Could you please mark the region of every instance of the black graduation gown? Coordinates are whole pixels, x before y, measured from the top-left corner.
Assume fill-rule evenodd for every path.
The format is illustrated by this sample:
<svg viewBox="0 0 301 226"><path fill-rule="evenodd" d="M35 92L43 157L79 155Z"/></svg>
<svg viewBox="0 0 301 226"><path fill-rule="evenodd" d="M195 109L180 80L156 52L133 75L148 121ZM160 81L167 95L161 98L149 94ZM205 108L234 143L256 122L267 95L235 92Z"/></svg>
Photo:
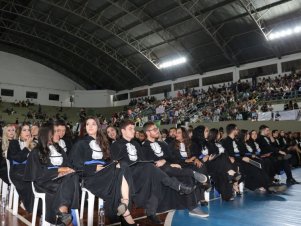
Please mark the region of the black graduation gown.
<svg viewBox="0 0 301 226"><path fill-rule="evenodd" d="M250 138L247 142L247 144L251 149L252 147L252 155L255 156L256 156L256 161L257 161L261 163L262 167L269 179L269 184L271 184L273 182L274 178L275 170L272 162L270 158L262 158L260 157L261 153L261 150L257 142L251 139Z"/></svg>
<svg viewBox="0 0 301 226"><path fill-rule="evenodd" d="M239 170L238 168L240 164L241 159L241 155L237 146L236 140L231 138L232 137L227 136L226 138L222 140L222 143L221 143L225 150L225 154L229 157L233 157L235 158L235 162L233 163L232 164L234 168L234 171L238 171Z"/></svg>
<svg viewBox="0 0 301 226"><path fill-rule="evenodd" d="M245 181L245 187L246 187L251 190L255 190L261 187L267 188L269 183L269 179L268 176L263 169L260 169L242 160L241 163L241 170L244 175ZM247 157L257 162L261 163L260 159L259 159L252 157L253 151L253 149L245 143L238 141L237 144L241 154L242 158Z"/></svg>
<svg viewBox="0 0 301 226"><path fill-rule="evenodd" d="M207 146L209 155L216 155L220 154L218 157L210 161L208 161L207 165L208 171L211 176L214 183L214 185L218 192L220 193L223 200L229 200L233 195L232 189L232 185L229 181L227 172L230 170L234 170L234 166L233 165L230 161L228 157L224 152L224 149L221 144L213 142L208 142Z"/></svg>
<svg viewBox="0 0 301 226"><path fill-rule="evenodd" d="M117 213L117 208L122 198L121 193L121 187L123 176L126 179L130 189L130 193L129 197L131 200L132 188L132 178L130 173L128 167L121 164L121 168L116 168L116 163L102 157L103 155L101 151L94 150L90 145L90 141L96 141L91 136L86 136L81 140L80 140L74 144L72 149L69 155L70 162L75 169L83 171L82 176L84 187L90 191L97 197L99 197L105 200L105 208L109 217L114 218ZM97 172L96 170L97 165L107 165L107 167Z"/></svg>
<svg viewBox="0 0 301 226"><path fill-rule="evenodd" d="M66 147L67 151L66 152L68 156L69 154L69 153L72 149L73 143L71 138L63 137L62 140L64 140Z"/></svg>
<svg viewBox="0 0 301 226"><path fill-rule="evenodd" d="M168 145L169 152L171 153L172 157L172 163L174 163L178 164L182 166L182 168L188 168L203 174L206 175L208 175L207 170L205 164L203 164L201 168L196 167L193 163L186 163L185 160L191 157L193 157L192 153L195 153L190 150L191 154L188 153L187 150L185 150L187 157L183 157L181 154L181 151L176 149L175 144L175 140ZM197 156L196 156L197 158L199 157Z"/></svg>
<svg viewBox="0 0 301 226"><path fill-rule="evenodd" d="M137 207L145 208L147 215L152 215L156 213L168 210L173 208L173 205L167 200L165 200L165 196L166 192L170 192L172 190L168 186L173 182L168 175L161 170L155 167L153 163L148 163L136 162L139 161L145 161L147 160L144 155L141 146L134 140L130 142L122 138L118 140L111 145L111 152L113 160L117 160L121 159L121 163L130 165L130 169L133 178L135 195L133 200Z"/></svg>
<svg viewBox="0 0 301 226"><path fill-rule="evenodd" d="M77 173L72 173L64 176L58 179L58 167L70 167L69 161L68 161L66 153L57 145L56 147L58 152L60 153L63 160L60 165L56 164L54 166L50 159L57 158L58 155L48 157L47 164L40 163L39 154L39 150L40 149L36 148L29 154L25 170L24 179L26 181L34 182L35 189L38 192L46 193L46 213L45 217L46 221L54 225L56 221L56 216L59 212L59 207L64 205L71 209L79 209L79 181Z"/></svg>
<svg viewBox="0 0 301 226"><path fill-rule="evenodd" d="M18 140L12 140L9 145L7 154L7 158L10 162L10 178L16 189L18 193L20 198L24 204L25 208L28 212L32 212L34 198L32 190L31 183L23 180L24 174L27 158L30 152L29 148L24 147L21 151L21 148Z"/></svg>
<svg viewBox="0 0 301 226"><path fill-rule="evenodd" d="M8 176L7 172L7 168L6 159L3 155L3 150L1 149L2 145L1 141L0 143L0 148L1 152L0 159L0 178L7 184L9 184Z"/></svg>
<svg viewBox="0 0 301 226"><path fill-rule="evenodd" d="M168 151L168 146L165 142L155 141L157 142L152 142L148 140L145 140L142 146L144 155L147 160L151 160L156 161L164 159L167 162L159 168L163 171L168 175L172 177L176 177L179 181L185 184L190 186L194 186L195 182L193 175L193 171L190 169L182 169L171 167L169 162L170 158ZM197 201L201 199L198 198L196 193L194 192L188 195L181 195L176 191L171 191L165 196L165 200L169 200L168 202L173 204L173 209L183 209L187 208L191 210L197 206Z"/></svg>
<svg viewBox="0 0 301 226"><path fill-rule="evenodd" d="M192 163L186 163L185 160L191 157L192 157L192 155L188 153L192 153L190 149L189 152L187 152L187 150L185 150L187 157L183 157L181 154L181 151L176 149L175 144L176 141L172 141L168 146L169 151L172 155L172 163L175 163L181 165L182 168L185 169L189 169L205 175L207 176L207 181L209 182L208 172L205 164L204 164L199 168ZM197 197L198 201L203 200L205 199L204 195L205 189L203 185L199 184L197 191Z"/></svg>
<svg viewBox="0 0 301 226"><path fill-rule="evenodd" d="M274 168L274 172L273 173L275 174L280 172L280 170L284 170L286 174L288 180L292 178L292 173L289 165L289 161L287 160L280 160L276 158L279 156L279 150L274 143L271 142L270 138L269 138L265 136L259 135L256 141L258 144L261 150L261 157L268 158L270 159L272 163ZM265 154L272 154L268 157L266 157Z"/></svg>

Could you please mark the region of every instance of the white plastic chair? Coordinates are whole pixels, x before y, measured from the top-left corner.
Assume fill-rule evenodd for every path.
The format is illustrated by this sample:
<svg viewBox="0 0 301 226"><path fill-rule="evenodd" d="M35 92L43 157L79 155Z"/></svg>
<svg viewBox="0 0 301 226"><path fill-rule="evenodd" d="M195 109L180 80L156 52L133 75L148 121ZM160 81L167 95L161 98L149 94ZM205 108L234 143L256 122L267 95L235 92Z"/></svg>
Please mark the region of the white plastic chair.
<svg viewBox="0 0 301 226"><path fill-rule="evenodd" d="M45 220L46 210L46 195L45 193L41 193L36 191L34 185L33 181L32 184L32 188L34 196L34 203L32 217L32 226L34 226L36 225L36 221L37 211L39 200L40 198L42 201L42 223L43 221L42 226L50 226L51 224ZM80 223L78 211L76 208L75 212L77 225L80 226Z"/></svg>
<svg viewBox="0 0 301 226"><path fill-rule="evenodd" d="M17 215L18 213L19 200L19 196L17 191L15 187L10 178L10 162L7 158L6 160L7 168L8 178L10 183L10 187L9 200L8 208L13 210L13 215Z"/></svg>
<svg viewBox="0 0 301 226"><path fill-rule="evenodd" d="M40 198L42 201L42 218L43 226L50 226L50 223L46 222L45 218L46 210L46 202L45 197L46 199L46 194L44 193L40 193L35 190L34 184L35 183L31 182L32 186L32 188L34 196L34 202L32 216L32 226L34 226L36 225L36 221L37 211L39 200Z"/></svg>
<svg viewBox="0 0 301 226"><path fill-rule="evenodd" d="M84 207L85 197L87 193L88 195L88 205L87 222L87 226L93 226L93 215L94 211L95 195L91 193L88 189L84 188L82 188L81 204L80 211L80 217L81 221L83 219ZM98 199L99 205L103 204L104 203L103 199L99 198Z"/></svg>

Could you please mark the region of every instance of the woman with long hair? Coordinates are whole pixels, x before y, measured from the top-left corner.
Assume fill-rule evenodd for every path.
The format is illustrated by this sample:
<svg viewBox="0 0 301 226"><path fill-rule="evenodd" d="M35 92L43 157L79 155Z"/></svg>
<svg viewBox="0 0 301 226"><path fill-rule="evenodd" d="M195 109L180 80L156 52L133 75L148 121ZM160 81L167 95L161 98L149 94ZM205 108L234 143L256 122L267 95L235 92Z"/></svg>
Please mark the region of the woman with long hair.
<svg viewBox="0 0 301 226"><path fill-rule="evenodd" d="M108 140L102 131L99 121L96 117L88 117L85 123L86 135L83 139L78 141L73 147L69 157L73 166L77 170L83 170L82 179L83 186L93 193L96 196L105 200L105 207L109 217L114 218L118 215L122 217L122 225L136 225L129 211L131 203L132 185L132 178L127 166L123 166L116 161L111 161L111 157Z"/></svg>
<svg viewBox="0 0 301 226"><path fill-rule="evenodd" d="M7 184L9 184L8 176L7 171L7 165L6 163L7 153L10 141L16 138L16 130L14 126L15 125L9 124L3 128L2 145L2 154L0 158L0 178Z"/></svg>
<svg viewBox="0 0 301 226"><path fill-rule="evenodd" d="M119 140L119 137L117 129L113 126L109 125L111 126L109 126L106 128L106 132L107 138L111 144L114 143L118 138Z"/></svg>
<svg viewBox="0 0 301 226"><path fill-rule="evenodd" d="M206 175L207 179L206 183L199 184L198 189L199 187L199 196L197 197L202 204L202 205L206 205L208 204L205 200L204 194L205 190L209 189L210 187L207 169L205 165L199 160L197 155L192 151L193 149L193 144L190 139L188 131L183 127L179 127L181 128L177 128L176 137L175 141L170 144L169 146L169 150L173 157L172 158L172 163L178 164L183 168L188 168L199 173Z"/></svg>
<svg viewBox="0 0 301 226"><path fill-rule="evenodd" d="M243 131L241 135L241 139L245 138L246 142L245 143L247 150L247 154L249 158L261 164L262 170L261 168L260 174L262 178L258 179L254 177L254 182L252 182L252 178L253 178L255 174L253 172L252 174L246 181L246 186L250 186L247 184L253 183L258 184L262 186L263 187L258 190L263 191L267 190L269 192L281 192L285 190L286 190L286 186L284 186L280 184L273 184L274 176L274 172L275 170L272 163L270 159L266 158L261 158L260 156L261 150L257 142L256 141L257 137L257 133L255 130L251 130L248 135L243 133L247 133Z"/></svg>
<svg viewBox="0 0 301 226"><path fill-rule="evenodd" d="M10 178L12 182L15 186L20 198L24 205L26 210L31 213L33 204L33 194L30 182L23 181L24 173L25 168L27 160L29 154L36 144L33 142L33 138L31 137L30 128L29 124L24 123L17 129L17 139L10 141L7 153L7 158L10 162Z"/></svg>
<svg viewBox="0 0 301 226"><path fill-rule="evenodd" d="M214 185L217 190L221 195L222 199L226 201L233 200L233 190L236 185L237 187L237 182L240 180L241 176L238 172L235 171L236 168L225 153L224 147L219 143L220 139L220 133L217 129L213 128L209 130L207 147L208 149L208 155L212 156L208 160L207 165L210 176L211 175Z"/></svg>
<svg viewBox="0 0 301 226"><path fill-rule="evenodd" d="M59 132L53 129L53 125L45 125L40 128L38 136L38 144L36 148L30 152L25 169L24 180L27 181L34 182L35 189L39 192L46 193L46 213L45 218L47 222L61 226L65 226L70 225L72 221L72 217L70 213L70 209L78 209L79 203L79 179L74 170L70 166L66 153L58 143L60 139Z"/></svg>

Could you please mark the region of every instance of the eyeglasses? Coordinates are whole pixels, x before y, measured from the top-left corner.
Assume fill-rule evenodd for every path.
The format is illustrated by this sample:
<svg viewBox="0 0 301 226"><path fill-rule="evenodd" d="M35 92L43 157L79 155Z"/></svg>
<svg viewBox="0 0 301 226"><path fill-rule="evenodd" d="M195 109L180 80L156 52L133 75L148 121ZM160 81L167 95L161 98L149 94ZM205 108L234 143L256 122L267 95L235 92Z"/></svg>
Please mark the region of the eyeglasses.
<svg viewBox="0 0 301 226"><path fill-rule="evenodd" d="M157 127L152 129L146 130L149 131L158 131L158 128Z"/></svg>

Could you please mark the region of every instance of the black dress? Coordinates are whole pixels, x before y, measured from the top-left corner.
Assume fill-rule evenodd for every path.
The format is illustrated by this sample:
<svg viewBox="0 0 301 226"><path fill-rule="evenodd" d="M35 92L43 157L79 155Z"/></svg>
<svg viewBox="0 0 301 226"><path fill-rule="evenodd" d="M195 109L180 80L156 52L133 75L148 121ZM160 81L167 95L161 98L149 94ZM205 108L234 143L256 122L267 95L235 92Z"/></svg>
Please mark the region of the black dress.
<svg viewBox="0 0 301 226"><path fill-rule="evenodd" d="M111 147L112 158L115 160L121 159L121 162L130 166L130 170L133 177L135 191L134 202L137 206L146 209L147 215L152 215L158 212L165 211L173 208L173 203L170 203L168 199L165 199L165 194L171 191L170 187L173 187L174 190L177 190L179 186L179 182L175 178L171 178L165 173L161 170L155 167L153 163L141 162L142 161L147 161L143 153L142 148L137 142L133 141L130 142L122 138L112 144Z"/></svg>
<svg viewBox="0 0 301 226"><path fill-rule="evenodd" d="M110 218L114 218L117 213L117 208L119 204L122 197L121 192L121 186L123 177L125 177L130 189L130 193L129 197L131 200L132 188L132 178L128 167L121 164L121 168L116 168L117 163L109 161L110 159L103 159L103 153L100 147L96 144L95 139L89 136L85 136L83 139L74 144L69 156L70 161L73 167L77 170L83 170L82 179L85 187L90 191L96 196L101 198L105 200L105 208ZM97 172L96 171L97 165L102 165L107 167Z"/></svg>
<svg viewBox="0 0 301 226"><path fill-rule="evenodd" d="M256 141L258 144L261 150L261 157L263 158L267 158L272 162L274 169L274 175L282 170L284 170L286 174L288 180L290 180L292 177L293 179L291 169L289 165L289 161L285 159L278 159L279 155L280 157L279 150L280 150L275 143L271 142L270 138L265 136L259 135ZM266 155L271 154L268 156Z"/></svg>
<svg viewBox="0 0 301 226"><path fill-rule="evenodd" d="M1 152L0 159L0 178L7 184L9 184L7 169L6 158L2 155L4 154L2 148L2 144L0 141L0 148Z"/></svg>
<svg viewBox="0 0 301 226"><path fill-rule="evenodd" d="M241 163L241 170L243 173L245 177L245 187L246 187L251 190L255 190L262 187L267 188L269 183L269 178L264 169L260 169L253 165L242 160ZM247 157L254 161L258 162L258 163L262 164L261 160L257 158L253 155L253 150L248 144L238 141L238 148L240 151L242 157Z"/></svg>
<svg viewBox="0 0 301 226"><path fill-rule="evenodd" d="M160 160L164 160L167 162L163 166L159 167L164 172L171 177L175 177L181 182L185 184L190 186L194 186L196 182L193 176L193 172L191 169L181 168L181 169L170 166L170 162L171 158L168 151L168 146L165 142L155 141L157 142L152 142L146 139L142 146L144 155L147 160L151 160L156 161ZM197 202L201 199L198 197L196 191L188 195L181 195L175 191L170 191L165 198L165 200L170 200L167 202L173 203L173 209L193 209L197 206Z"/></svg>
<svg viewBox="0 0 301 226"><path fill-rule="evenodd" d="M221 144L214 142L208 142L207 146L209 155L218 155L218 157L212 160L207 162L207 167L208 171L211 176L214 183L214 185L218 192L220 193L223 200L228 200L233 197L233 193L232 189L233 187L231 183L229 183L228 174L229 176L228 171L230 170L234 170L235 168L231 162L230 161L228 157L224 152L225 151Z"/></svg>
<svg viewBox="0 0 301 226"><path fill-rule="evenodd" d="M29 154L25 170L24 179L26 181L34 182L35 189L38 192L46 193L46 213L45 217L46 221L52 224L55 224L56 216L59 212L59 207L64 205L71 209L78 209L79 205L79 181L77 173L72 173L59 178L58 178L58 167L70 167L69 160L68 162L67 156L63 149L58 145L50 145L50 153L47 159L47 163L42 163L39 156L39 149L36 148Z"/></svg>
<svg viewBox="0 0 301 226"><path fill-rule="evenodd" d="M172 141L168 146L169 152L171 153L172 157L172 163L180 164L183 169L189 169L205 175L207 176L207 181L209 182L208 172L205 164L204 164L199 168L192 163L186 163L185 160L194 156L193 154L194 152L190 150L186 150L186 149L183 143L180 144L180 148L176 150L175 142L177 141ZM199 184L197 191L197 195L198 201L203 200L205 199L204 195L205 189L209 187L209 183L207 183L206 186ZM194 157L198 158L198 155Z"/></svg>
<svg viewBox="0 0 301 226"><path fill-rule="evenodd" d="M31 183L23 180L25 168L27 160L28 154L29 156L30 151L28 148L24 147L24 143L22 141L16 140L15 140L10 141L10 142L7 154L7 158L10 162L10 178L16 189L18 193L20 198L24 204L25 208L28 212L32 212L34 196L32 190Z"/></svg>

